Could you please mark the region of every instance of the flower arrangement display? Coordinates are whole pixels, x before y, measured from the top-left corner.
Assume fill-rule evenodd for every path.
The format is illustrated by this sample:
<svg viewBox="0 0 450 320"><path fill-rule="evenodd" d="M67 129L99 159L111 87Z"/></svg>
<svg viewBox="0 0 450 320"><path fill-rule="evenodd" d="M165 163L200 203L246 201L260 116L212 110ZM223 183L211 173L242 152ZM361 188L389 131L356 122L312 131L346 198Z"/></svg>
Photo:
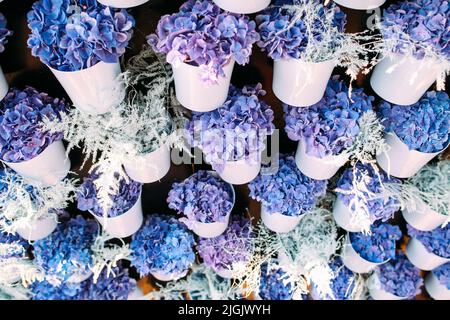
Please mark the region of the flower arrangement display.
<svg viewBox="0 0 450 320"><path fill-rule="evenodd" d="M450 262L450 249L448 244L450 240L450 225L445 225L447 226L439 227L431 231L420 231L415 229L409 225L407 225L408 234L411 238L407 245L406 254L409 260L417 267L422 270L431 270L444 264Z"/></svg>
<svg viewBox="0 0 450 320"><path fill-rule="evenodd" d="M194 237L183 224L172 218L153 214L146 219L141 229L133 235L132 241L130 247L132 251L131 262L142 277L151 274L156 278L163 281L175 280L184 277L195 260L195 254L193 248L195 244Z"/></svg>
<svg viewBox="0 0 450 320"><path fill-rule="evenodd" d="M400 202L392 195L386 195L384 191L384 185L391 183L400 183L400 180L389 176L385 173L377 169L377 167L370 164L363 165L359 163L352 167L346 169L337 183L337 187L335 190L337 193L337 198L334 204L333 213L336 223L347 231L356 232L368 232L372 224L377 221L386 221L393 217L396 211L400 210Z"/></svg>
<svg viewBox="0 0 450 320"><path fill-rule="evenodd" d="M167 201L169 208L175 210L180 214L185 216L179 220L201 237L209 238L218 236L224 232L228 225L229 218L235 202L235 196L233 186L223 181L214 173L209 171L200 170L195 173L180 183L174 183L168 195Z"/></svg>
<svg viewBox="0 0 450 320"><path fill-rule="evenodd" d="M52 98L45 93L40 93L33 88L28 87L23 90L12 89L1 102L0 121L0 159L17 172L27 178L43 182L51 185L65 177L70 167L70 160L66 157L64 148L61 141L62 137L61 132L51 132L41 129L44 119L53 119L58 118L60 113L65 112L66 108L64 100Z"/></svg>
<svg viewBox="0 0 450 320"><path fill-rule="evenodd" d="M363 114L372 110L372 102L374 98L365 94L362 89L355 89L349 98L348 88L338 76L333 76L328 83L324 96L317 104L307 108L300 108L284 105L286 125L285 129L290 139L299 142L296 155L296 163L302 173L314 179L321 180L331 178L346 161L357 140L357 136L361 134Z"/></svg>
<svg viewBox="0 0 450 320"><path fill-rule="evenodd" d="M124 10L114 9L100 4L95 0L39 0L33 4L32 9L27 15L28 25L31 32L27 43L33 55L39 58L43 63L47 65L60 82L76 107L86 112L95 114L108 112L112 107L118 104L123 96L123 89L116 79L120 72L119 57L123 55L133 33L132 29L135 23L133 17Z"/></svg>
<svg viewBox="0 0 450 320"><path fill-rule="evenodd" d="M74 196L75 190L75 180L65 179L52 186L44 186L39 183L30 183L9 169L0 170L0 230L9 233L17 233L25 239L32 241L40 239L45 237L52 232L56 227L60 211L66 208Z"/></svg>
<svg viewBox="0 0 450 320"><path fill-rule="evenodd" d="M180 7L179 12L161 17L156 33L148 36L148 43L157 51L167 55L167 61L173 66L176 93L178 101L185 107L195 111L204 112L214 110L223 104L227 97L232 72L235 60L240 65L248 63L252 50L252 45L260 38L256 30L256 24L246 16L223 11L210 0L189 0Z"/></svg>
<svg viewBox="0 0 450 320"><path fill-rule="evenodd" d="M425 286L426 290L429 294L434 300L446 300L450 299L450 263L447 263L437 268L432 270L426 277L425 282Z"/></svg>
<svg viewBox="0 0 450 320"><path fill-rule="evenodd" d="M421 293L421 287L423 284L423 280L420 274L420 270L411 263L403 253L399 252L396 256L396 258L391 260L375 269L374 273L369 281L369 292L372 298L376 300L392 300L411 299Z"/></svg>
<svg viewBox="0 0 450 320"><path fill-rule="evenodd" d="M261 271L260 284L258 293L259 297L263 300L292 300L294 291L293 288L294 287L289 277L289 274L285 272L282 268L277 268L272 265L265 264L261 266Z"/></svg>
<svg viewBox="0 0 450 320"><path fill-rule="evenodd" d="M385 9L379 26L383 37L382 47L380 49L384 58L375 68L370 81L371 85L375 92L385 100L395 104L404 105L411 105L417 102L436 80L438 90L444 90L445 75L450 69L450 54L448 49L449 41L448 35L450 8L447 2L436 0L419 0L417 1L404 1L392 4Z"/></svg>
<svg viewBox="0 0 450 320"><path fill-rule="evenodd" d="M128 237L137 231L142 224L143 219L141 201L142 184L131 179L121 179L117 193L111 197L112 206L105 210L105 206L97 196L98 191L95 182L100 176L95 172L91 172L89 176L83 179L83 183L77 191L77 208L83 211L88 211L95 216L108 233L117 237Z"/></svg>
<svg viewBox="0 0 450 320"><path fill-rule="evenodd" d="M230 278L234 277L235 272L242 270L249 261L253 253L252 238L252 228L251 221L243 217L237 216L232 218L228 227L222 235L212 238L200 238L196 247L199 255L203 260L204 264L210 267L221 276L225 278Z"/></svg>
<svg viewBox="0 0 450 320"><path fill-rule="evenodd" d="M450 100L447 93L430 91L425 94L416 104L407 107L396 105L392 105L387 102L383 102L379 107L381 116L387 132L386 140L390 148L387 152L380 153L377 157L377 161L382 168L391 175L402 178L408 178L412 176L429 161L448 146L450 140L449 136L450 128Z"/></svg>
<svg viewBox="0 0 450 320"><path fill-rule="evenodd" d="M8 41L8 37L12 35L12 31L11 31L6 28L7 22L5 17L1 12L0 14L0 53L2 53L5 49L5 45ZM2 70L0 66L0 99L4 98L8 91L9 87Z"/></svg>
<svg viewBox="0 0 450 320"><path fill-rule="evenodd" d="M235 184L244 184L254 179L260 171L261 163L261 153L265 148L265 138L273 133L275 128L273 123L274 114L270 107L258 97L266 95L262 88L262 84L254 86L247 86L240 90L231 85L228 99L224 105L213 111L202 113L194 112L191 120L187 124L188 140L193 147L199 147L203 152L206 159L225 181Z"/></svg>
<svg viewBox="0 0 450 320"><path fill-rule="evenodd" d="M46 280L56 285L65 282L80 282L84 280L92 274L90 267L92 263L92 257L93 253L91 247L98 232L98 224L93 220L86 220L80 216L78 216L58 225L56 230L46 238L38 240L34 243L34 261L38 267L42 268L46 274Z"/></svg>
<svg viewBox="0 0 450 320"><path fill-rule="evenodd" d="M261 217L265 225L270 229L276 232L288 232L293 230L305 213L308 213L315 205L319 197L325 195L327 185L327 181L323 180L321 181L312 179L304 175L298 170L293 155L280 155L278 172L271 174L261 174L249 184L250 197L262 203Z"/></svg>
<svg viewBox="0 0 450 320"><path fill-rule="evenodd" d="M382 264L396 257L396 241L401 240L402 234L399 227L395 225L391 225L387 223L379 223L371 227L370 234L355 232L348 232L346 244L343 249L342 257L344 265L353 272L362 273L366 273L372 270L378 265Z"/></svg>
<svg viewBox="0 0 450 320"><path fill-rule="evenodd" d="M235 13L242 14L249 14L258 12L266 8L270 4L271 0L250 0L245 2L245 3L233 0L213 0L214 3L224 10Z"/></svg>

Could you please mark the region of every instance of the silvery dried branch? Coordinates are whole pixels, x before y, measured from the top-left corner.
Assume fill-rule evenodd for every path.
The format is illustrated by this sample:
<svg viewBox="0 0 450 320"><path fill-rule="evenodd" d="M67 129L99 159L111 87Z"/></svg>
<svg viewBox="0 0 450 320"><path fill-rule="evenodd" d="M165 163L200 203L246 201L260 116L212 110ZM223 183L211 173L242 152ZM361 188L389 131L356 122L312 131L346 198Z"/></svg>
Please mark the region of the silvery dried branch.
<svg viewBox="0 0 450 320"><path fill-rule="evenodd" d="M76 188L76 179L64 179L51 186L46 186L38 182L25 181L22 177L11 170L4 170L3 174L0 178L0 184L4 185L5 190L0 193L0 230L9 233L14 233L19 229L28 227L38 220L45 218L51 218L57 220L59 211L66 208L73 199Z"/></svg>

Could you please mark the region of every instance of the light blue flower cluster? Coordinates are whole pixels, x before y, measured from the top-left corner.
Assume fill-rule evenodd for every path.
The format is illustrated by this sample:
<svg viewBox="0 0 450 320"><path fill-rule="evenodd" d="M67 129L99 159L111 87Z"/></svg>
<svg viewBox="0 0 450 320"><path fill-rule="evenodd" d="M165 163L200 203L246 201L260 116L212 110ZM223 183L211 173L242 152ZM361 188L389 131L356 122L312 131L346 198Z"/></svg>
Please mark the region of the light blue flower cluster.
<svg viewBox="0 0 450 320"><path fill-rule="evenodd" d="M60 117L60 112L65 112L67 107L63 99L53 98L44 93L40 93L31 87L27 87L23 91L16 89L11 89L0 104L0 158L4 161L15 163L25 161L32 159L38 155L48 146L53 142L61 140L64 134L60 133L52 133L41 131L42 120L46 118L50 120L54 120Z"/></svg>
<svg viewBox="0 0 450 320"><path fill-rule="evenodd" d="M291 300L293 296L294 290L292 281L290 279L288 274L280 268L270 268L266 263L261 266L261 272L259 290L259 295L261 299L266 300Z"/></svg>
<svg viewBox="0 0 450 320"><path fill-rule="evenodd" d="M348 88L343 81L339 79L339 76L333 76L330 80L323 98L316 104L307 108L292 107L284 104L284 108L286 125L285 129L289 138L295 141L304 141L305 145L306 153L311 156L322 158L333 155L337 155L353 144L356 136L360 133L359 120L364 112L372 110L372 103L374 97L366 95L362 88L355 88L352 92L351 99L348 95Z"/></svg>
<svg viewBox="0 0 450 320"><path fill-rule="evenodd" d="M350 237L350 242L356 252L363 258L371 262L376 263L385 262L396 257L396 241L400 240L402 236L402 233L399 227L395 225L391 225L387 223L382 223L371 226L371 234L357 233L349 233Z"/></svg>
<svg viewBox="0 0 450 320"><path fill-rule="evenodd" d="M247 64L252 51L252 45L260 38L255 29L257 25L246 16L223 11L210 0L189 0L180 7L180 12L163 16L158 23L157 33L148 36L148 43L153 47L155 51L167 54L167 61L175 67L185 62L194 65L203 67L207 69L204 80L215 82L219 76L224 76L223 67L229 63L233 57L239 65Z"/></svg>
<svg viewBox="0 0 450 320"><path fill-rule="evenodd" d="M6 28L7 21L5 17L1 12L0 14L0 53L2 53L5 49L5 45L7 42L7 37L11 36L14 33Z"/></svg>
<svg viewBox="0 0 450 320"><path fill-rule="evenodd" d="M448 224L444 227L439 227L431 231L423 231L417 230L412 227L408 224L407 228L409 236L417 239L424 245L428 252L433 253L440 257L447 259L450 258L450 224Z"/></svg>
<svg viewBox="0 0 450 320"><path fill-rule="evenodd" d="M43 63L55 69L62 71L78 71L93 66L101 61L108 63L117 62L119 57L123 54L133 33L132 29L135 23L134 18L123 9L119 10L104 6L95 0L39 0L33 4L32 10L27 14L28 24L31 31L27 44L32 50L33 55L40 58Z"/></svg>
<svg viewBox="0 0 450 320"><path fill-rule="evenodd" d="M193 235L188 231L186 226L174 218L170 218L166 216L151 214L145 221L143 225L138 232L134 234L130 245L132 251L131 262L141 276L146 276L153 272L160 272L168 275L181 273L188 270L195 260L195 254L193 248L195 244Z"/></svg>
<svg viewBox="0 0 450 320"><path fill-rule="evenodd" d="M430 91L425 94L416 104L409 106L392 105L385 101L380 104L379 109L380 115L383 119L383 124L388 132L392 132L396 134L399 139L407 145L409 149L427 153L432 153L441 151L448 146L450 138L450 100L447 93Z"/></svg>
<svg viewBox="0 0 450 320"><path fill-rule="evenodd" d="M438 281L448 289L446 290L450 290L450 263L447 263L433 270L432 271L432 272L436 278L437 276Z"/></svg>
<svg viewBox="0 0 450 320"><path fill-rule="evenodd" d="M314 180L302 174L297 167L293 155L280 155L278 172L271 174L261 174L249 183L250 197L261 202L269 213L280 213L289 216L299 216L304 214L311 210L315 205L318 198L326 194L327 180Z"/></svg>

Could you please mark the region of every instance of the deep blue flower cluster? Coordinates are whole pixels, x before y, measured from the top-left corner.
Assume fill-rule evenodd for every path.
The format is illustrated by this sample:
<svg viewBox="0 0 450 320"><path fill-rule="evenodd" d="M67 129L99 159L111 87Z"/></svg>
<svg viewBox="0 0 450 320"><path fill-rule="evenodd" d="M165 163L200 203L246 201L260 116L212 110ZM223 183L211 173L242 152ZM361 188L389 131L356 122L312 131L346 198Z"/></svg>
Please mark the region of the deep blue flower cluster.
<svg viewBox="0 0 450 320"><path fill-rule="evenodd" d="M387 223L380 223L371 227L371 234L357 233L349 233L350 238L350 242L356 252L363 258L374 263L381 263L396 257L396 241L400 240L402 236L402 233L399 227L395 225L391 225Z"/></svg>
<svg viewBox="0 0 450 320"><path fill-rule="evenodd" d="M450 224L448 224L444 227L439 227L431 231L423 231L417 230L412 227L408 224L407 227L408 233L410 237L413 237L420 241L425 247L427 251L435 254L440 257L448 259L450 258Z"/></svg>
<svg viewBox="0 0 450 320"><path fill-rule="evenodd" d="M167 61L175 67L184 62L206 68L205 80L215 82L219 76L224 76L223 67L229 63L233 57L239 65L249 63L249 58L252 52L252 45L260 38L255 29L257 25L246 16L223 11L210 0L189 0L180 7L179 12L161 17L157 27L157 33L148 36L148 43L153 47L155 51L167 54Z"/></svg>
<svg viewBox="0 0 450 320"><path fill-rule="evenodd" d="M67 107L63 99L53 98L44 93L40 93L31 87L27 87L23 91L16 89L11 89L0 104L0 158L4 161L15 163L25 161L32 159L38 155L48 146L52 143L62 139L63 133L52 133L41 131L42 120L46 118L53 120L59 118L60 112L65 112Z"/></svg>
<svg viewBox="0 0 450 320"><path fill-rule="evenodd" d="M0 53L2 53L5 49L5 45L7 42L7 37L11 36L13 34L12 31L8 30L6 27L7 22L5 17L1 12L0 15Z"/></svg>
<svg viewBox="0 0 450 320"><path fill-rule="evenodd" d="M118 193L111 196L113 202L113 206L107 210L107 216L111 218L114 217L119 216L125 213L135 204L139 197L142 189L142 184L131 179L131 177L128 182L124 178L120 178ZM77 206L79 210L88 211L98 216L103 216L103 207L99 202L97 196L97 189L94 182L100 176L94 171L87 177L83 178L83 183L78 190L76 194L77 196Z"/></svg>
<svg viewBox="0 0 450 320"><path fill-rule="evenodd" d="M11 250L5 254L0 255L0 260L4 259L8 259L14 257L21 257L25 254L29 247L29 243L25 240L15 234L5 233L7 232L0 231L0 245L3 244L16 244L18 245L17 250Z"/></svg>
<svg viewBox="0 0 450 320"><path fill-rule="evenodd" d="M352 296L351 296L353 291L355 287L355 280L354 282L355 274L343 265L341 258L337 257L331 261L329 265L332 271L333 271L334 277L331 281L331 288L334 295L334 300L350 300ZM330 299L330 297L327 298Z"/></svg>
<svg viewBox="0 0 450 320"><path fill-rule="evenodd" d="M436 278L437 276L438 281L448 289L446 290L450 290L450 263L447 263L433 270L432 271L432 272Z"/></svg>
<svg viewBox="0 0 450 320"><path fill-rule="evenodd" d="M181 273L189 269L195 260L195 254L193 248L195 244L193 235L188 231L187 227L176 219L161 215L151 214L145 221L143 225L138 232L134 234L130 245L132 252L131 260L132 264L142 276L146 276L153 272L161 272L167 275Z"/></svg>
<svg viewBox="0 0 450 320"><path fill-rule="evenodd" d="M60 223L55 231L45 238L38 240L34 243L34 254L35 258L34 262L45 271L47 275L53 276L62 281L68 280L71 276L78 275L83 275L90 272L89 267L92 262L92 253L91 248L99 229L97 222L92 220L85 220L82 216L77 216L64 223Z"/></svg>
<svg viewBox="0 0 450 320"><path fill-rule="evenodd" d="M28 47L32 49L33 56L39 57L41 61L50 67L62 71L78 71L93 66L101 61L108 63L117 62L119 57L123 54L133 33L132 29L135 23L133 17L124 9L119 10L104 6L95 0L39 0L33 4L32 10L27 14L28 24L31 31L28 41Z"/></svg>
<svg viewBox="0 0 450 320"><path fill-rule="evenodd" d="M363 113L372 109L372 103L374 97L366 95L362 88L355 88L352 92L351 99L348 95L348 88L343 81L339 79L339 76L333 76L329 82L323 98L316 104L307 108L292 107L284 104L284 108L286 125L285 129L289 138L295 141L304 141L305 145L306 153L311 156L322 158L333 155L337 155L353 144L356 136L360 133L360 127L358 122Z"/></svg>
<svg viewBox="0 0 450 320"><path fill-rule="evenodd" d="M321 196L325 195L328 182L325 180L314 180L302 174L297 167L293 155L280 155L278 172L271 174L261 174L249 183L250 197L261 202L269 213L280 213L289 216L299 216L305 214L315 206L317 199Z"/></svg>
<svg viewBox="0 0 450 320"><path fill-rule="evenodd" d="M266 300L291 300L293 296L293 284L290 280L288 274L280 268L269 268L266 262L261 267L261 272L259 290L259 295L261 299Z"/></svg>
<svg viewBox="0 0 450 320"><path fill-rule="evenodd" d="M400 140L406 144L410 150L415 150L427 153L432 153L441 151L448 146L450 138L450 100L447 93L430 91L425 94L416 104L409 106L392 105L384 101L379 105L380 115L383 119L383 124L388 132L392 132L396 134Z"/></svg>

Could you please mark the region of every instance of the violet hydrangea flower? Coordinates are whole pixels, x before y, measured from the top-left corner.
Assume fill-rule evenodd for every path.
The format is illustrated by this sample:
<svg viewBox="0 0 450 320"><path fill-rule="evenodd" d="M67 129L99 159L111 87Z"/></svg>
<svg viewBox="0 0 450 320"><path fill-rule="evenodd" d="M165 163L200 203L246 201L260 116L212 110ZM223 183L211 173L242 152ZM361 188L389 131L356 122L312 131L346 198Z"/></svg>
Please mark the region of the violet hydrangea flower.
<svg viewBox="0 0 450 320"><path fill-rule="evenodd" d="M7 37L11 36L13 34L12 31L8 30L6 27L7 22L5 17L1 12L0 15L0 53L2 53L5 49L5 45L7 42Z"/></svg>
<svg viewBox="0 0 450 320"><path fill-rule="evenodd" d="M450 290L450 263L445 263L447 264L442 265L439 267L432 270L433 275L437 278L440 284L444 285L447 289L448 290Z"/></svg>
<svg viewBox="0 0 450 320"><path fill-rule="evenodd" d="M16 89L11 89L1 102L0 119L0 157L3 161L15 163L30 160L37 156L48 146L53 142L61 140L63 136L61 132L55 133L45 132L41 130L42 120L47 117L50 120L60 118L60 113L67 110L63 99L53 98L44 93L40 93L31 87L27 87L23 91Z"/></svg>
<svg viewBox="0 0 450 320"><path fill-rule="evenodd" d="M207 171L200 170L180 183L174 183L167 199L169 208L176 210L180 214L185 215L189 221L196 221L204 223L223 222L232 209L234 204L234 194L233 187L219 178Z"/></svg>
<svg viewBox="0 0 450 320"><path fill-rule="evenodd" d="M415 238L421 242L425 247L428 252L433 253L442 258L449 259L450 257L450 224L448 224L444 227L439 227L431 231L423 231L417 230L412 227L408 224L407 226L408 234L411 237Z"/></svg>
<svg viewBox="0 0 450 320"><path fill-rule="evenodd" d="M391 225L387 223L380 223L371 227L371 234L366 234L358 232L357 233L351 232L349 233L350 243L355 251L363 258L371 262L376 263L385 262L396 257L396 241L401 240L402 234L399 227L395 225Z"/></svg>
<svg viewBox="0 0 450 320"><path fill-rule="evenodd" d="M259 295L261 299L266 300L291 300L293 296L294 285L288 274L280 268L272 267L266 263L261 266L261 273L259 289Z"/></svg>
<svg viewBox="0 0 450 320"><path fill-rule="evenodd" d="M348 95L348 88L343 81L339 79L339 76L333 76L329 81L323 98L316 104L307 108L292 107L285 104L284 108L286 125L285 129L290 139L296 141L304 140L306 152L309 156L321 158L333 155L337 155L351 146L354 142L356 137L360 132L359 120L364 112L372 110L372 103L374 97L366 95L362 88L355 88L352 92L351 99Z"/></svg>
<svg viewBox="0 0 450 320"><path fill-rule="evenodd" d="M269 213L280 213L289 216L299 216L305 214L315 206L317 199L321 196L325 195L327 184L327 180L314 180L302 174L297 167L293 155L280 155L278 172L271 174L261 174L251 182L249 183L250 197L261 202Z"/></svg>
<svg viewBox="0 0 450 320"><path fill-rule="evenodd" d="M186 226L174 218L152 214L145 221L142 227L133 236L130 246L132 251L131 262L141 276L146 276L153 272L161 272L167 275L181 273L188 270L195 260L195 254L193 248L195 244L194 237L188 230Z"/></svg>
<svg viewBox="0 0 450 320"><path fill-rule="evenodd" d="M450 101L448 94L444 92L439 92L429 91L416 104L409 106L392 105L386 101L382 102L379 108L380 112L386 131L395 133L400 140L408 146L409 150L414 150L427 153L432 153L441 151L448 146L450 138L450 109L449 105Z"/></svg>

